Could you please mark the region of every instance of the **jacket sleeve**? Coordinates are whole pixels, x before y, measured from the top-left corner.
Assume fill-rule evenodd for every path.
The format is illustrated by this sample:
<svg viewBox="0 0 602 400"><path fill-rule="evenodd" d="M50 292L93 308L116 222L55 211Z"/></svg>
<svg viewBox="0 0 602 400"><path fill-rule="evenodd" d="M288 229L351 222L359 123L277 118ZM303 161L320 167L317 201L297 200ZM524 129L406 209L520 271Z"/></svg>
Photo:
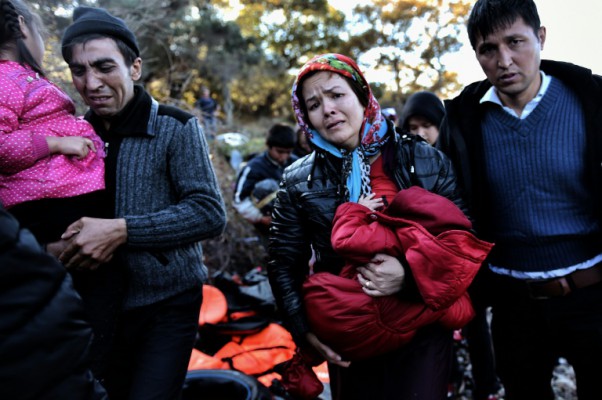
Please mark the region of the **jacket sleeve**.
<svg viewBox="0 0 602 400"><path fill-rule="evenodd" d="M333 227L331 239L333 249L348 262L360 265L368 263L376 253L383 253L397 257L403 257L403 250L393 230L377 221L377 214L357 203L348 202L340 205L337 209L333 223Z"/></svg>
<svg viewBox="0 0 602 400"><path fill-rule="evenodd" d="M258 222L264 216L261 212L253 203L250 197L246 197L244 200L240 201L233 200L235 201L232 203L233 208L244 218L248 221L254 224Z"/></svg>
<svg viewBox="0 0 602 400"><path fill-rule="evenodd" d="M454 173L457 179L456 180L463 198L466 203L466 208L472 210L470 202L470 195L473 186L470 171L467 148L458 125L458 111L456 111L458 106L456 101L445 100L446 110L446 114L443 119L440 129L440 133L437 143L437 148L441 151L450 159L454 169ZM470 219L474 215L469 215Z"/></svg>
<svg viewBox="0 0 602 400"><path fill-rule="evenodd" d="M253 203L250 197L254 187L258 180L256 174L253 169L253 165L247 164L239 173L235 188L232 205L239 214L248 221L252 223L256 223L264 216L261 212Z"/></svg>
<svg viewBox="0 0 602 400"><path fill-rule="evenodd" d="M30 167L40 159L49 155L49 149L45 137L30 130L24 130L20 129L20 120L24 112L25 102L25 97L23 91L11 80L8 77L0 76L0 85L3 89L0 92L0 173L8 175L13 174Z"/></svg>
<svg viewBox="0 0 602 400"><path fill-rule="evenodd" d="M309 241L303 227L303 223L298 206L288 185L287 173L286 170L274 206L270 231L268 274L273 292L279 309L284 319L285 324L298 344L303 343L305 333L310 331L303 306L301 289L303 282L309 272L308 261L311 255Z"/></svg>
<svg viewBox="0 0 602 400"><path fill-rule="evenodd" d="M451 136L451 130L449 117L446 115L443 119L441 124L440 131L436 145L437 149L442 151L449 156L449 153L452 147Z"/></svg>
<svg viewBox="0 0 602 400"><path fill-rule="evenodd" d="M173 204L163 209L140 215L125 215L128 232L128 245L138 248L167 248L195 242L217 236L223 232L226 222L225 206L213 167L209 157L208 147L197 118L189 118L177 131L167 147L165 156L169 161L167 175L174 198Z"/></svg>
<svg viewBox="0 0 602 400"><path fill-rule="evenodd" d="M234 195L234 202L240 202L245 199L249 197L252 192L254 187L258 180L257 173L255 173L254 169L252 164L247 163L247 164L239 173L235 188Z"/></svg>

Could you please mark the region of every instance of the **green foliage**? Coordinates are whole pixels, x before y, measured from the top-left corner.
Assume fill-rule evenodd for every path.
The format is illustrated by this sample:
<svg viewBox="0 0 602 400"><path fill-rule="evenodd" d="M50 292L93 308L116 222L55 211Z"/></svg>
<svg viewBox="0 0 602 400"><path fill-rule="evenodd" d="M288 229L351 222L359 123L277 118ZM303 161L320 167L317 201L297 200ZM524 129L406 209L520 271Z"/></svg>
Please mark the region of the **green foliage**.
<svg viewBox="0 0 602 400"><path fill-rule="evenodd" d="M392 74L393 84L393 96L396 103L403 102L404 98L419 90L430 90L437 93L444 93L458 89L457 74L447 74L441 58L446 54L457 51L462 47L458 37L468 14L469 3L465 0L373 0L373 4L355 8L354 24L361 32L353 36L349 43L350 52L358 57L370 49L374 49L372 55L376 57L376 62L370 63L371 67L380 68Z"/></svg>
<svg viewBox="0 0 602 400"><path fill-rule="evenodd" d="M441 60L444 55L459 49L458 34L464 23L472 0L374 0L371 4L356 8L350 17L333 8L327 0L240 0L239 8L233 9L230 1L184 0L96 0L69 2L62 0L46 0L34 3L34 8L41 14L48 29L46 68L50 77L71 94L82 112L85 108L70 85L70 74L60 56L60 36L70 21L71 11L78 5L95 5L103 7L123 18L137 35L142 50L143 62L142 82L159 100L173 102L191 108L200 93L201 86L208 86L221 107L221 113L226 127L232 126L237 119L262 116L292 120L290 105L290 92L295 70L312 56L325 52L337 52L349 55L361 62L364 69L375 68L392 79L374 88L378 98L399 106L409 94L419 90L432 90L443 96L458 89L457 74L446 69Z"/></svg>
<svg viewBox="0 0 602 400"><path fill-rule="evenodd" d="M290 92L296 69L313 56L325 52L335 52L349 55L359 61L364 70L375 68L384 76L391 75L390 81L372 83L373 91L383 107L400 108L406 97L417 90L432 90L443 97L459 88L456 73L445 68L441 57L459 49L458 35L465 22L472 0L373 0L371 4L356 8L350 17L331 7L327 0L240 0L238 9L228 0L80 0L75 2L63 0L45 0L29 3L41 16L47 28L45 68L50 79L68 92L77 104L80 115L86 108L72 86L69 71L60 54L60 39L65 28L70 22L73 9L79 5L101 6L125 20L137 36L142 51L143 65L142 84L161 101L175 104L200 116L193 106L200 93L201 86L208 86L221 107L221 132L233 131L247 134L252 139L243 150L244 155L264 149L265 129L277 120L294 124L290 102ZM232 261L233 253L252 264L257 262L258 250L239 238L254 235L247 223L230 212L227 234L221 238L208 247L207 258L215 257L215 266L220 269ZM227 163L227 152L213 147L214 162L228 203L235 175Z"/></svg>
<svg viewBox="0 0 602 400"><path fill-rule="evenodd" d="M311 56L316 54L335 51L342 47L343 39L340 34L345 28L345 18L344 14L330 6L326 0L312 0L308 1L290 0L272 0L260 2L253 0L242 0L244 8L237 20L246 34L255 36L264 44L268 57L279 58L288 69L297 66Z"/></svg>

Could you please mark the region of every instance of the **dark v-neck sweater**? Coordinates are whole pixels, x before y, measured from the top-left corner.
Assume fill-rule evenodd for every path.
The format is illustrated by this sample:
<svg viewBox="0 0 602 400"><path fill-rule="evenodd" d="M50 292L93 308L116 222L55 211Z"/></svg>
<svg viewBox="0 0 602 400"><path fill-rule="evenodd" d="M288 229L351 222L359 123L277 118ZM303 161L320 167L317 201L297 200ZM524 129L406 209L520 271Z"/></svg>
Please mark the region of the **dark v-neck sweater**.
<svg viewBox="0 0 602 400"><path fill-rule="evenodd" d="M594 212L593 198L586 187L585 172L586 137L583 111L578 99L561 81L553 78L548 90L536 108L524 120L514 117L496 105L488 104L482 124L487 181L492 182L489 187L491 200L493 235L496 245L490 259L493 265L521 271L544 271L573 265L593 257L599 253L599 228Z"/></svg>

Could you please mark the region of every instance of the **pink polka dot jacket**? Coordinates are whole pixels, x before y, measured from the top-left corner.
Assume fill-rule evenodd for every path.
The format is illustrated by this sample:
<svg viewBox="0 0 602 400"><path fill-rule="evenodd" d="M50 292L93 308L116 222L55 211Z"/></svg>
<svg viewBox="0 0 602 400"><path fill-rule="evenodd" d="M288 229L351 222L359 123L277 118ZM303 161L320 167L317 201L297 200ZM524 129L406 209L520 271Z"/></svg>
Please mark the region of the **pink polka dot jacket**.
<svg viewBox="0 0 602 400"><path fill-rule="evenodd" d="M0 201L7 208L23 202L48 198L58 198L71 197L104 189L104 144L87 121L76 117L73 101L58 87L28 67L12 61L0 60ZM84 159L58 154L50 155L46 140L47 136L59 137L72 136L81 136L91 139L95 144L96 152L90 152Z"/></svg>

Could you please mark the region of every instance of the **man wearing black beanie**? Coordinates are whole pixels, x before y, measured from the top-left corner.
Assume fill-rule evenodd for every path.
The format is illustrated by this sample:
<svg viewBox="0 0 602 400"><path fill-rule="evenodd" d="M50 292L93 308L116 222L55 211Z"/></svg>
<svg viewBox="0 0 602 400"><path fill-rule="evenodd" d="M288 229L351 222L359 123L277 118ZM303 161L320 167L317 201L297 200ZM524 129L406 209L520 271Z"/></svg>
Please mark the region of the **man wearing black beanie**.
<svg viewBox="0 0 602 400"><path fill-rule="evenodd" d="M62 53L71 71L74 85L90 109L85 116L105 142L107 151L105 181L109 202L114 210L113 219L82 218L69 226L62 237L69 242L59 258L67 268L74 266L92 269L116 257L129 279L111 362L104 383L111 399L179 399L197 329L203 283L207 277L207 269L203 264L201 240L220 235L225 226L225 209L202 130L195 116L176 108L159 104L143 88L135 83L141 77L142 63L137 38L122 20L99 8L79 7L73 13L73 23L66 29L62 43Z"/></svg>
<svg viewBox="0 0 602 400"><path fill-rule="evenodd" d="M92 34L117 38L127 45L134 53L139 58L140 52L136 37L127 26L123 20L113 16L104 9L91 7L86 7L82 6L75 9L73 13L73 23L69 25L64 34L62 40L62 49L63 57L66 58L65 52L73 41L82 36Z"/></svg>

